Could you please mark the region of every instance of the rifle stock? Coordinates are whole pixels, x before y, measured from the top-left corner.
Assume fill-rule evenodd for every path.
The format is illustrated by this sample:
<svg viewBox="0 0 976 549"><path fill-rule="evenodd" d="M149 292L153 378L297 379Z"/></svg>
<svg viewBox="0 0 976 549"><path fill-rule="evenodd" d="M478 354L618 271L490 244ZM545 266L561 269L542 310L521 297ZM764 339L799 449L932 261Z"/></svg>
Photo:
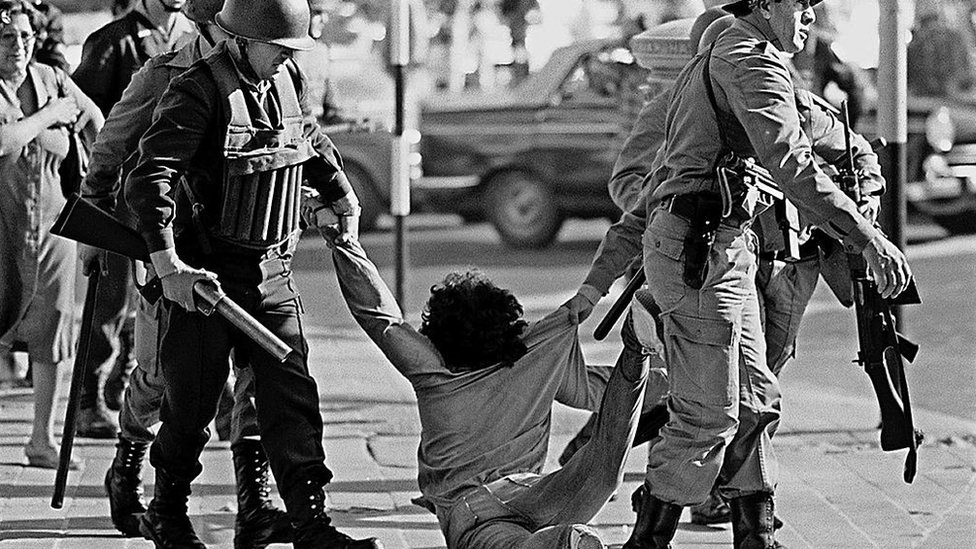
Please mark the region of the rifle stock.
<svg viewBox="0 0 976 549"><path fill-rule="evenodd" d="M150 256L142 235L76 194L71 194L51 230L53 234L137 260L149 262ZM244 333L280 362L284 361L292 349L284 342L223 293L210 285L198 283L194 287L200 311L207 315L215 311L221 316ZM139 290L148 301L153 302L162 295L161 286L158 279L154 279Z"/></svg>
<svg viewBox="0 0 976 549"><path fill-rule="evenodd" d="M921 302L915 281L911 280L908 288L893 300L884 300L878 292L876 284L868 277L866 261L861 254L847 254L852 280L859 346L856 362L864 368L870 379L878 400L881 414L880 446L884 452L908 448L903 474L904 482L913 482L917 467L917 449L924 435L914 427L913 418L903 358L912 362L917 354L919 347L897 332L892 306L896 304L916 304ZM848 196L856 202L860 201L860 189L850 138L850 128L846 102L842 109L846 143L846 149L839 175L841 187Z"/></svg>
<svg viewBox="0 0 976 549"><path fill-rule="evenodd" d="M91 341L100 274L100 269L94 269L88 278L88 283L83 307L82 320L79 337L79 345L72 370L70 387L59 455L59 461L51 503L51 507L57 509L62 508L76 429L77 413L84 388L84 382L88 369Z"/></svg>

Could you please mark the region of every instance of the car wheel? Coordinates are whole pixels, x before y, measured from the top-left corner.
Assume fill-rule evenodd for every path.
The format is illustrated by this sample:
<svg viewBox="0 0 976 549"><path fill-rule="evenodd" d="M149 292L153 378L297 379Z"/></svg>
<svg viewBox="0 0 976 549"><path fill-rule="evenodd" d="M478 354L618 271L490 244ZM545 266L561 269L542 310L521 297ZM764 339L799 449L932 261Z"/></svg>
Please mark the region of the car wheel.
<svg viewBox="0 0 976 549"><path fill-rule="evenodd" d="M348 164L344 166L344 171L358 198L362 209L360 220L360 230L364 232L374 230L379 216L386 210L382 198L377 194L375 183L364 169L356 165Z"/></svg>
<svg viewBox="0 0 976 549"><path fill-rule="evenodd" d="M562 224L562 219L557 209L555 198L547 186L530 175L519 172L509 172L493 179L489 185L487 197L487 216L498 232L503 242L512 248L544 248L553 242Z"/></svg>

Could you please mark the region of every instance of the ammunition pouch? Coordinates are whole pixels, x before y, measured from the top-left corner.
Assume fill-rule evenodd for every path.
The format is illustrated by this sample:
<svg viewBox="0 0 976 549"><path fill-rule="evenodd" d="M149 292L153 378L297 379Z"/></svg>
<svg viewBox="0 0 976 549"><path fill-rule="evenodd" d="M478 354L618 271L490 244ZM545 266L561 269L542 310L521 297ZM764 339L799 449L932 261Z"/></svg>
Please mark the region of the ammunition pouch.
<svg viewBox="0 0 976 549"><path fill-rule="evenodd" d="M269 171L254 172L240 175L225 175L220 210L220 218L212 229L213 237L242 247L256 249L268 249L284 243L299 228L301 195L302 165L298 164Z"/></svg>

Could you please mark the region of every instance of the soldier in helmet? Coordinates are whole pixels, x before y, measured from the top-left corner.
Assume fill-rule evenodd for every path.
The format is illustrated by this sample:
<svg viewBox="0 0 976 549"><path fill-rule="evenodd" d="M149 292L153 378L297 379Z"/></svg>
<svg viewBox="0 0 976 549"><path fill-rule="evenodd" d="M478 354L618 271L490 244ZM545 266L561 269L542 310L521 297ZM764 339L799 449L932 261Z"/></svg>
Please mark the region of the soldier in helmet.
<svg viewBox="0 0 976 549"><path fill-rule="evenodd" d="M342 221L341 242L357 239L359 206L331 141L317 127L304 104L304 78L292 59L294 52L311 46L307 0L227 0L214 22L231 37L170 82L154 111L153 122L139 143L140 157L126 184L126 193L151 253L152 268L162 281L167 329L161 336L158 358L165 382L162 423L149 453L156 476L154 497L141 521L142 533L159 547L204 547L186 515L190 484L202 469L198 458L209 435L207 425L216 413L220 389L228 375L228 355L232 352L252 369L261 439L294 530L295 548L375 549L383 546L374 538L355 540L333 528L326 512L324 487L333 475L325 465L317 387L307 365L308 346L302 331L302 304L292 276L291 261L299 236L299 213L305 184L318 191L321 207L330 208ZM281 364L219 318L198 313L192 288L197 284L216 284L294 350Z"/></svg>
<svg viewBox="0 0 976 549"><path fill-rule="evenodd" d="M85 197L106 211L115 214L124 172L131 168L140 138L151 123L153 111L169 82L207 54L216 44L230 37L212 22L223 4L223 0L185 0L182 12L197 25L199 34L193 41L176 51L164 53L150 59L133 77L122 97L112 108L104 131L100 132L92 151L89 168L82 189ZM105 485L108 493L113 524L126 536L140 536L139 519L146 510L142 500L141 473L143 457L154 436L151 427L158 423L165 383L158 367L155 346L162 329L159 306L140 300L136 323L136 345L137 364L125 393L122 405L116 455L106 474ZM268 459L260 442L253 400L254 395L253 376L250 368L235 368L236 380L231 426L231 443L237 483L238 508L235 524L235 549L242 549L292 541L292 528L286 514L274 506L269 498ZM80 255L86 271L106 262L106 252L81 245Z"/></svg>
<svg viewBox="0 0 976 549"><path fill-rule="evenodd" d="M737 18L709 49L698 53L681 72L667 102L662 149L634 161L640 166L655 158L641 202L609 232L583 289L571 300L585 316L592 308L592 294L601 295L638 250L642 253L649 288L659 308L669 380L668 421L650 452L645 483L633 497L638 520L624 549L665 549L672 539L683 507L704 501L717 480L732 509L734 546L738 549L771 549L780 546L774 538L773 492L776 485L776 465L770 442L780 418L780 394L771 359L767 357L756 278L757 239L751 228L770 201L738 182L718 180L714 172L729 152L757 159L812 222L841 242L848 253L863 253L883 296L895 296L907 287L911 272L903 255L875 229L856 204L844 195L814 161L814 136L830 128L807 129L800 117L817 114L801 103L782 54L799 52L807 38L817 0L739 0L724 7ZM636 234L622 235L620 227L646 211L646 222L638 221ZM654 143L653 128L642 138Z"/></svg>

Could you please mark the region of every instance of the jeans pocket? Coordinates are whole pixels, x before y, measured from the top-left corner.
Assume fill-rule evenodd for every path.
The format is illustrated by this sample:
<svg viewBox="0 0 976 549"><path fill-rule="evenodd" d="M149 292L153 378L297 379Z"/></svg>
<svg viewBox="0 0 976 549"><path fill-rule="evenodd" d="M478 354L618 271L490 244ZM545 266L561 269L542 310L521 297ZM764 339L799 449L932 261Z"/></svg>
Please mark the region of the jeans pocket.
<svg viewBox="0 0 976 549"><path fill-rule="evenodd" d="M737 364L733 325L730 321L692 317L676 313L664 314L664 319L669 375L672 379L671 388L673 394L684 399L705 404L724 406L731 406L738 391Z"/></svg>

